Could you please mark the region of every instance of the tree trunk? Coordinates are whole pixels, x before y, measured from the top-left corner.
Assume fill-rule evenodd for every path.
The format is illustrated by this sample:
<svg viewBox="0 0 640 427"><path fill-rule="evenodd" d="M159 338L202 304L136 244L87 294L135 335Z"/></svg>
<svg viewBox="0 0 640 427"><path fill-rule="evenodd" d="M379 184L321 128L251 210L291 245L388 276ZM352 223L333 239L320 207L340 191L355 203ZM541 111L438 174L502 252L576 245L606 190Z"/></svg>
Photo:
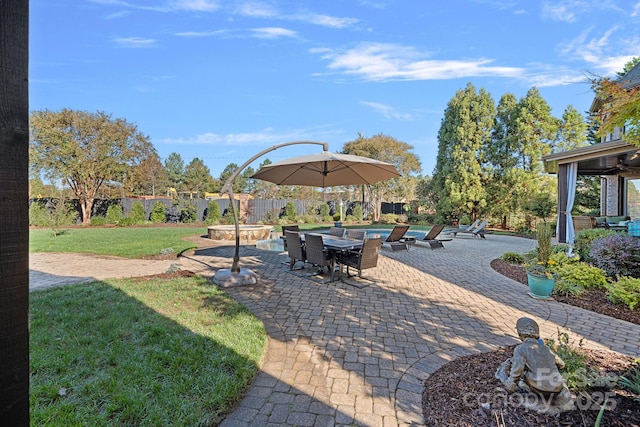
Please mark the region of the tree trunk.
<svg viewBox="0 0 640 427"><path fill-rule="evenodd" d="M94 198L87 198L85 197L80 199L80 202L82 214L83 220L82 218L82 223L85 225L90 225L91 223L91 214L94 201Z"/></svg>
<svg viewBox="0 0 640 427"><path fill-rule="evenodd" d="M0 208L2 215L0 222L0 425L11 426L29 426L29 345L28 312L29 287L28 230L28 125L29 121L28 90L28 22L29 2L25 0L0 0L0 100L0 187L1 191Z"/></svg>

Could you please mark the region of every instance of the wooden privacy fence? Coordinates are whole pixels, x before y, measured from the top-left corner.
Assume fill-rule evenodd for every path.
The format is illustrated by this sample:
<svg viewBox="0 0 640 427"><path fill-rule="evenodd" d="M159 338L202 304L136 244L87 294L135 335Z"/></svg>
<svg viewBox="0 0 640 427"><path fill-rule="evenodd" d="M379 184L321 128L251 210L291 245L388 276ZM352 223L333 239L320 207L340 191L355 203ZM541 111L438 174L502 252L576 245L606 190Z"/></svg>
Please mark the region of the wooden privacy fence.
<svg viewBox="0 0 640 427"><path fill-rule="evenodd" d="M339 202L335 201L324 202L309 200L263 199L252 199L245 197L240 202L241 212L247 223L257 223L268 219L280 218L284 216L287 203L293 202L297 215L315 215L319 213L319 208L322 203L328 203L330 216L340 212ZM105 216L109 206L116 204L122 206L124 216L129 215L135 202L143 205L145 212L145 218L149 220L154 204L160 202L164 204L167 212L173 209L179 209L188 204L195 206L196 210L196 220L201 222L205 218L210 200L202 199L142 198L123 198L119 199L101 199L95 200L91 216ZM370 203L352 202L345 202L343 206L343 218L352 213L352 209L357 203L361 204L364 216L367 217L372 211ZM221 214L225 214L229 208L229 198L224 198L212 199L218 204ZM40 203L52 210L56 203L56 199L31 199L29 203ZM394 213L401 204L389 204L382 205L382 213ZM78 212L81 222L81 209L77 200L69 200Z"/></svg>

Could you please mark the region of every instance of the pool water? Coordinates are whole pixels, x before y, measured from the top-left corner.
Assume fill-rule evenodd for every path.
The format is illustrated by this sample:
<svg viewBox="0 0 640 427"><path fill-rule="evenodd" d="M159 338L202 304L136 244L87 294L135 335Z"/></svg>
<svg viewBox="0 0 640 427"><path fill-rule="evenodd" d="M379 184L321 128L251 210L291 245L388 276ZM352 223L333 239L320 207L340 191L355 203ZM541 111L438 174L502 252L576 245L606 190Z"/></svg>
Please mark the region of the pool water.
<svg viewBox="0 0 640 427"><path fill-rule="evenodd" d="M284 252L284 247L283 240L280 238L273 238L265 240L256 240L256 248L259 249L266 250ZM381 237L383 241L387 239L391 232L391 229L366 229L367 238ZM408 230L404 237L413 237L419 240L423 238L427 232L426 230ZM328 230L319 233L328 234Z"/></svg>

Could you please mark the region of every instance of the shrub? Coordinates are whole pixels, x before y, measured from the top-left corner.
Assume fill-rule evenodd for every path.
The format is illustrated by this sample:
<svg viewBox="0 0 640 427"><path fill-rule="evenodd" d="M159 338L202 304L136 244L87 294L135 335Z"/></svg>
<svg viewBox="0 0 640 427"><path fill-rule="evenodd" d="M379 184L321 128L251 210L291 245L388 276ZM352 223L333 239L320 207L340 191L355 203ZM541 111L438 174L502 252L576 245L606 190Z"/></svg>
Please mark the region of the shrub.
<svg viewBox="0 0 640 427"><path fill-rule="evenodd" d="M558 335L557 342L550 338L545 344L565 362L564 368L560 371L567 387L572 391L580 391L585 389L588 384L586 380L587 376L586 361L586 357L581 349L582 347L582 339L579 343L577 348L570 342L569 335L558 331Z"/></svg>
<svg viewBox="0 0 640 427"><path fill-rule="evenodd" d="M577 297L583 294L587 290L581 286L566 280L560 279L556 279L553 289L553 295L562 296L566 297L569 296L573 296Z"/></svg>
<svg viewBox="0 0 640 427"><path fill-rule="evenodd" d="M181 211L179 207L175 204L170 207L170 208L166 210L166 221L170 223L178 223L180 220L181 215Z"/></svg>
<svg viewBox="0 0 640 427"><path fill-rule="evenodd" d="M409 222L413 224L425 225L430 224L435 224L436 222L436 215L434 214L416 214L410 213L409 216Z"/></svg>
<svg viewBox="0 0 640 427"><path fill-rule="evenodd" d="M279 211L276 209L271 209L264 215L262 221L266 224L277 224L278 222L278 217Z"/></svg>
<svg viewBox="0 0 640 427"><path fill-rule="evenodd" d="M546 265L549 260L551 256L552 250L552 245L551 241L552 237L552 231L550 227L545 223L538 225L536 232L537 240L537 254L538 262Z"/></svg>
<svg viewBox="0 0 640 427"><path fill-rule="evenodd" d="M133 224L140 224L146 221L146 215L144 206L141 201L137 201L132 204L131 211L128 216Z"/></svg>
<svg viewBox="0 0 640 427"><path fill-rule="evenodd" d="M322 221L325 222L332 222L333 220L333 219L330 215L326 215L322 217Z"/></svg>
<svg viewBox="0 0 640 427"><path fill-rule="evenodd" d="M209 201L205 217L208 224L215 224L219 223L221 216L221 211L219 206L216 201Z"/></svg>
<svg viewBox="0 0 640 427"><path fill-rule="evenodd" d="M29 226L47 226L50 222L50 215L47 207L39 202L33 201L29 207Z"/></svg>
<svg viewBox="0 0 640 427"><path fill-rule="evenodd" d="M156 223L164 223L166 219L166 209L165 204L157 200L153 205L150 217L151 222Z"/></svg>
<svg viewBox="0 0 640 427"><path fill-rule="evenodd" d="M353 211L352 213L356 220L356 221L361 222L363 221L363 212L362 207L360 203L356 203L353 209Z"/></svg>
<svg viewBox="0 0 640 427"><path fill-rule="evenodd" d="M397 216L397 222L399 223L406 224L408 221L408 216L404 214L401 214Z"/></svg>
<svg viewBox="0 0 640 427"><path fill-rule="evenodd" d="M111 204L107 209L105 219L108 224L118 224L123 218L123 211L122 206L117 204Z"/></svg>
<svg viewBox="0 0 640 427"><path fill-rule="evenodd" d="M587 289L601 289L606 287L608 282L605 272L598 268L583 262L573 262L555 266L554 271L558 279Z"/></svg>
<svg viewBox="0 0 640 427"><path fill-rule="evenodd" d="M315 215L308 214L306 215L302 215L298 217L298 222L301 223L311 224L315 223L319 221L318 217Z"/></svg>
<svg viewBox="0 0 640 427"><path fill-rule="evenodd" d="M102 226L106 224L106 218L101 216L92 216L91 219L91 226Z"/></svg>
<svg viewBox="0 0 640 427"><path fill-rule="evenodd" d="M332 219L334 221L339 221L341 220L341 216L339 212L337 212L333 214Z"/></svg>
<svg viewBox="0 0 640 427"><path fill-rule="evenodd" d="M181 214L180 215L180 221L184 223L192 223L197 221L197 206L192 203L185 203L180 209Z"/></svg>
<svg viewBox="0 0 640 427"><path fill-rule="evenodd" d="M582 260L589 262L590 260L590 253L592 242L597 239L616 234L616 232L612 230L602 229L588 229L579 231L576 235L575 248L576 253L580 256Z"/></svg>
<svg viewBox="0 0 640 427"><path fill-rule="evenodd" d="M320 205L319 210L319 215L323 218L324 218L328 217L330 213L330 209L328 204L326 203L324 203ZM325 218L325 222L329 222L332 220L327 221Z"/></svg>
<svg viewBox="0 0 640 427"><path fill-rule="evenodd" d="M594 240L591 246L590 257L594 265L603 269L610 277L623 276L640 277L640 239L630 236L621 235L617 234Z"/></svg>
<svg viewBox="0 0 640 427"><path fill-rule="evenodd" d="M523 264L525 260L523 255L519 253L515 252L506 252L499 258L502 260L511 264Z"/></svg>
<svg viewBox="0 0 640 427"><path fill-rule="evenodd" d="M626 276L622 276L615 282L611 283L608 287L608 296L609 300L616 304L623 304L634 310L640 307L640 279Z"/></svg>
<svg viewBox="0 0 640 427"><path fill-rule="evenodd" d="M295 221L297 215L297 211L294 203L292 202L287 202L285 206L285 217L290 221Z"/></svg>
<svg viewBox="0 0 640 427"><path fill-rule="evenodd" d="M381 214L380 217L380 221L378 221L382 224L394 224L398 222L398 215L389 213L390 214Z"/></svg>
<svg viewBox="0 0 640 427"><path fill-rule="evenodd" d="M136 224L135 219L130 216L129 216L121 219L117 224L118 226L122 227L126 227L131 226Z"/></svg>
<svg viewBox="0 0 640 427"><path fill-rule="evenodd" d="M640 395L640 368L636 367L632 372L625 376L621 376L619 379L619 384L636 394L636 395Z"/></svg>

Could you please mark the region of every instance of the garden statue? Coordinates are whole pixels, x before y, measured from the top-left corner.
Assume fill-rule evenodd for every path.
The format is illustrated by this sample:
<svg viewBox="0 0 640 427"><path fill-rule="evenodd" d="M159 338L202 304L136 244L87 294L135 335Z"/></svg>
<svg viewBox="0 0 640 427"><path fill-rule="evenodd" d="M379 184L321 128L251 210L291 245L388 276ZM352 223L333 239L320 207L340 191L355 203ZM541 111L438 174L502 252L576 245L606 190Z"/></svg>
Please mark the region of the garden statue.
<svg viewBox="0 0 640 427"><path fill-rule="evenodd" d="M558 369L564 368L564 363L561 358L552 352L539 338L539 326L533 319L523 317L516 322L516 329L522 343L515 347L513 356L502 363L496 372L495 377L501 381L508 392L512 393L518 391L534 394L536 398L527 400L534 405L534 409L547 413L552 412L556 413L574 409L573 401Z"/></svg>

